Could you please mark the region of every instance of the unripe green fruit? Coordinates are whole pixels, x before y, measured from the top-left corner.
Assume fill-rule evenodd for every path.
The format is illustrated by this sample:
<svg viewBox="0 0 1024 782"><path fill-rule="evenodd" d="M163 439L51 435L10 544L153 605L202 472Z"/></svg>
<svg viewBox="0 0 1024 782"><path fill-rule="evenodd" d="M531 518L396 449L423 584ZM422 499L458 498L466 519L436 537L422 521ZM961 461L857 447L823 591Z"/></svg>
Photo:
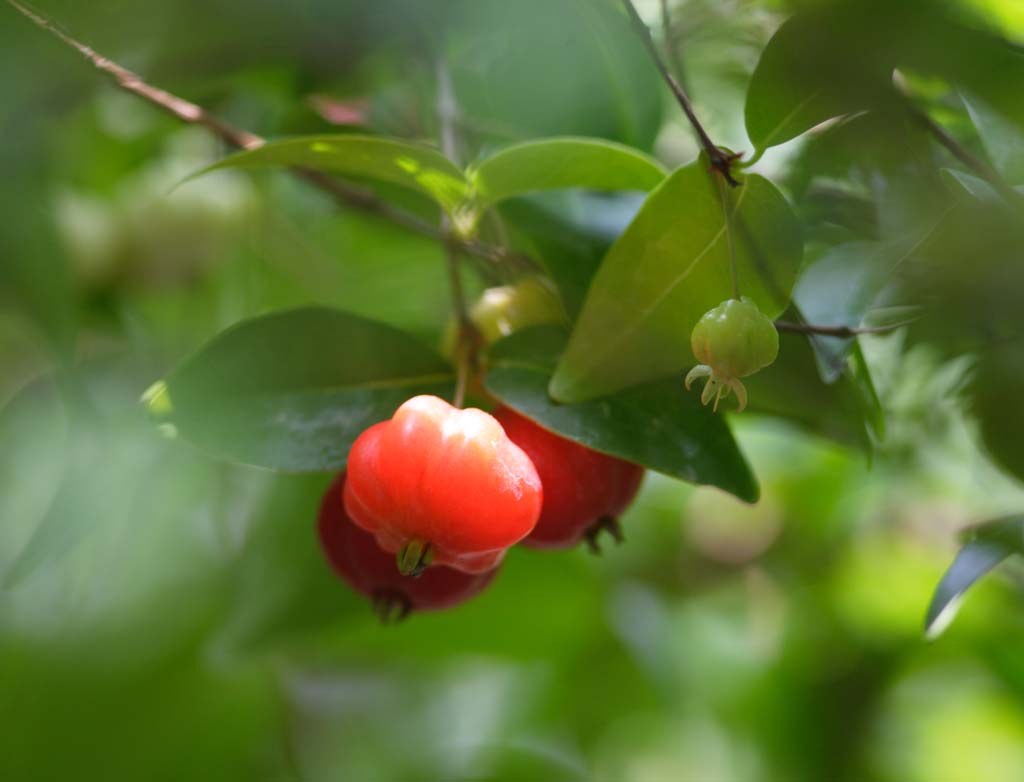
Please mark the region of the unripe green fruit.
<svg viewBox="0 0 1024 782"><path fill-rule="evenodd" d="M565 320L564 312L556 294L541 278L530 275L513 284L485 289L469 311L470 320L481 336L485 344L490 344L516 331L532 326L559 323ZM443 341L443 352L450 356L454 354L458 331L457 325L453 320L447 326Z"/></svg>
<svg viewBox="0 0 1024 782"><path fill-rule="evenodd" d="M748 376L773 363L778 353L778 333L772 321L763 314L751 299L745 297L725 301L703 315L692 331L691 346L695 357L702 363L692 369L685 378L685 385L688 390L693 381L701 376L709 378L701 397L702 403L708 404L713 397L716 411L720 399L732 390L736 393L740 412L745 408L747 400L746 390L739 378Z"/></svg>

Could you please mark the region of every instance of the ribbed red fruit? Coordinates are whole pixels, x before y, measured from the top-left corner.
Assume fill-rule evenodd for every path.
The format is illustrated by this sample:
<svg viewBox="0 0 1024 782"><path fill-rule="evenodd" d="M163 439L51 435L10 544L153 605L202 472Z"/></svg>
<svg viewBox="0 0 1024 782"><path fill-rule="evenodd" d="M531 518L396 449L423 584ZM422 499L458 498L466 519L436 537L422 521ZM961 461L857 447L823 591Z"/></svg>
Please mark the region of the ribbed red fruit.
<svg viewBox="0 0 1024 782"><path fill-rule="evenodd" d="M352 521L374 535L380 548L399 555L399 562L417 567L428 562L446 565L468 573L483 573L497 566L507 549L533 531L542 507L542 483L529 457L510 440L494 417L478 409L457 409L436 396L417 396L404 403L390 420L372 426L360 435L350 451L344 504Z"/></svg>
<svg viewBox="0 0 1024 782"><path fill-rule="evenodd" d="M411 611L432 611L459 605L478 594L489 585L497 571L493 570L480 574L468 574L440 565L429 567L418 577L405 576L398 572L394 556L380 549L372 536L354 524L345 513L343 495L346 475L342 473L336 477L324 495L320 507L317 528L323 552L332 569L352 588L370 598L382 619L401 619Z"/></svg>
<svg viewBox="0 0 1024 782"><path fill-rule="evenodd" d="M493 413L511 440L524 450L535 466L544 490L542 511L537 525L523 543L538 548L565 548L573 546L602 527L607 527L616 535L615 518L629 506L637 494L644 472L643 467L598 452L546 430L538 424L508 408L502 406Z"/></svg>

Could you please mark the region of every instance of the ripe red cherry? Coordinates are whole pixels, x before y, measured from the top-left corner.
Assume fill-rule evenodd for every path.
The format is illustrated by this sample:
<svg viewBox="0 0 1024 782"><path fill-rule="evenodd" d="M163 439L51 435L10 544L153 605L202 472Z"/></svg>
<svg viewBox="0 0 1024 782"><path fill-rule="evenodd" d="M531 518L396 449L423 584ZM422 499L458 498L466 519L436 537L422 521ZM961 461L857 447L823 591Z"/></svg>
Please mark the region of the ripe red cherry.
<svg viewBox="0 0 1024 782"><path fill-rule="evenodd" d="M398 572L394 557L378 547L373 537L353 523L345 513L343 496L346 474L340 473L322 497L317 526L322 549L331 567L350 587L371 598L376 612L385 621L402 619L411 611L430 611L456 606L475 596L489 585L497 571L493 570L482 574L468 574L440 565L427 568L419 577L405 576Z"/></svg>
<svg viewBox="0 0 1024 782"><path fill-rule="evenodd" d="M566 548L577 544L585 537L596 550L596 534L603 528L608 529L618 541L622 539L615 518L624 511L636 496L644 473L643 467L598 452L555 434L508 408L501 407L493 413L511 440L521 447L532 460L544 488L542 514L532 533L523 541L525 545L541 548Z"/></svg>
<svg viewBox="0 0 1024 782"><path fill-rule="evenodd" d="M434 396L417 396L404 403L390 420L372 426L361 434L350 451L344 499L346 510L355 523L374 535L380 548L397 554L401 571L413 574L432 561L469 573L481 573L495 568L508 548L529 534L538 520L542 502L542 484L528 456L507 437L500 424L490 415L477 409L461 410Z"/></svg>

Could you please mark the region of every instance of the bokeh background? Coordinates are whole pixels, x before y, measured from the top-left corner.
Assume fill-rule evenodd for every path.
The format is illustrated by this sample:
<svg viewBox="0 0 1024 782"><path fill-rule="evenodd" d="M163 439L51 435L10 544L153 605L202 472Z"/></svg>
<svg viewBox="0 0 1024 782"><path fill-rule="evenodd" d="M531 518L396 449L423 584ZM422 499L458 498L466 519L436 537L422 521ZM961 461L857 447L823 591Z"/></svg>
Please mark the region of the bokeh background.
<svg viewBox="0 0 1024 782"><path fill-rule="evenodd" d="M1012 567L973 589L958 619L937 643L925 643L921 625L932 590L956 551L956 532L975 520L1021 510L1024 490L989 462L961 396L973 359L910 342L903 332L861 340L887 417L886 437L871 448L826 438L779 418L733 417L737 436L763 484L757 507L651 474L623 522L628 542L603 553L513 551L491 590L463 608L386 627L330 573L317 548L314 515L330 475L283 475L219 462L151 427L137 401L143 390L221 329L263 312L316 301L387 321L437 344L449 315L445 271L439 246L373 217L347 211L285 174L219 174L176 187L184 177L226 153L224 145L114 88L76 54L0 2L0 778L6 780L481 780L954 782L1024 779L1024 612ZM454 2L403 0L131 0L39 0L34 4L75 36L156 83L265 136L361 129L415 138L433 137L431 47L445 40L461 106L461 130L480 149L546 134L593 134L640 146L677 165L697 153L691 136L614 4L576 0ZM688 86L713 137L743 150L742 99L757 56L788 10L781 2L672 0ZM509 211L547 222L550 244L589 269L636 206L635 199L568 195L514 203ZM792 193L819 161L798 140L770 152L758 166ZM1024 41L1024 14L1019 3L971 0L961 10L1012 40ZM659 6L639 4L657 31Z"/></svg>

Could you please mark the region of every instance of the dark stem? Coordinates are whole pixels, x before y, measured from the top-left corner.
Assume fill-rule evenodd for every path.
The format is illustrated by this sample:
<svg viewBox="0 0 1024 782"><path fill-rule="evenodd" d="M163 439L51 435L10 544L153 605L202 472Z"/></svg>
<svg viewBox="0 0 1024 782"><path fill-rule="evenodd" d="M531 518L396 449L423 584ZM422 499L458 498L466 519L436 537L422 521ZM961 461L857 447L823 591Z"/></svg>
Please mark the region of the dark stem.
<svg viewBox="0 0 1024 782"><path fill-rule="evenodd" d="M463 407L471 366L474 362L474 329L469 317L459 266L459 247L453 242L444 242L452 304L458 327L455 354L457 369L457 380L453 398L453 406ZM439 134L443 153L454 163L459 164L458 143L454 123L458 112L450 73L443 58L438 56L436 68L437 90L437 112L440 128ZM442 230L446 233L451 233L451 218L446 214L442 219Z"/></svg>
<svg viewBox="0 0 1024 782"><path fill-rule="evenodd" d="M662 29L665 40L665 48L672 70L673 74L681 86L685 89L686 84L685 71L680 52L674 36L669 4L670 0L660 0L660 8Z"/></svg>
<svg viewBox="0 0 1024 782"><path fill-rule="evenodd" d="M964 147L947 131L913 102L913 97L904 80L897 74L893 81L896 88L904 99L904 105L913 120L926 130L942 146L958 160L987 182L1010 204L1020 205L1024 197L1007 183L996 169Z"/></svg>
<svg viewBox="0 0 1024 782"><path fill-rule="evenodd" d="M147 83L138 76L69 35L48 19L30 10L16 0L7 0L8 4L39 27L82 55L93 67L111 77L117 87L144 100L185 123L203 127L231 146L241 149L254 149L267 142L263 137L224 121L197 105ZM292 174L330 194L340 205L380 217L410 231L437 241L454 243L460 250L494 264L507 264L533 270L540 268L536 261L521 253L510 253L503 248L456 236L452 231L431 224L406 211L392 206L366 191L349 185L320 172L301 168L292 168Z"/></svg>
<svg viewBox="0 0 1024 782"><path fill-rule="evenodd" d="M709 160L712 168L720 173L731 186L738 186L739 182L731 175L731 165L739 156L723 151L712 141L696 116L685 90L669 70L660 53L647 26L636 10L631 0L622 0L623 5L637 33L641 37L659 72L668 85L698 137L700 143Z"/></svg>
<svg viewBox="0 0 1024 782"><path fill-rule="evenodd" d="M716 178L716 182L722 207L728 248L733 299L740 299L740 293L737 263L734 240L732 214L730 208L728 194L722 180Z"/></svg>
<svg viewBox="0 0 1024 782"><path fill-rule="evenodd" d="M779 331L844 338L849 338L864 334L878 334L890 332L914 322L907 320L885 326L871 327L825 326L820 325L797 323L788 321L776 320L774 324Z"/></svg>

